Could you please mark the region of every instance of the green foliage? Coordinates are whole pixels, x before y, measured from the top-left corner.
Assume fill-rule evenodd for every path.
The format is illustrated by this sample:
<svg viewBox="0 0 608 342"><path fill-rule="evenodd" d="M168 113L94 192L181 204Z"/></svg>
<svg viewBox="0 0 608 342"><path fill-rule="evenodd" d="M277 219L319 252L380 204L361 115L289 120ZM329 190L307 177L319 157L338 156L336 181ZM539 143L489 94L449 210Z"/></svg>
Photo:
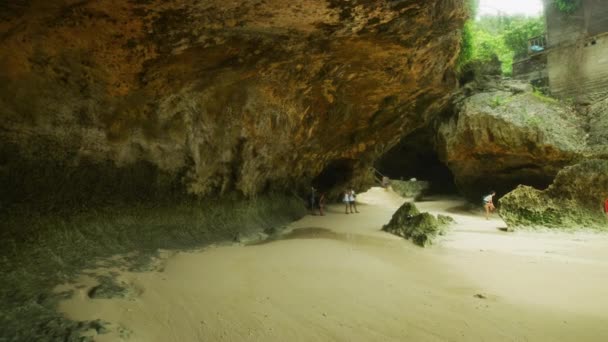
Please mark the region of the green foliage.
<svg viewBox="0 0 608 342"><path fill-rule="evenodd" d="M523 18L518 20L514 20L505 30L503 34L503 38L506 46L513 52L516 58L525 57L528 51L528 40L531 38L542 35L545 31L545 27L544 20L540 20L533 18Z"/></svg>
<svg viewBox="0 0 608 342"><path fill-rule="evenodd" d="M473 29L474 23L472 19L466 21L462 31L461 43L460 48L460 53L456 65L457 70L461 71L463 66L464 66L472 60L474 51L473 42ZM467 10L469 14L469 18L474 18L477 12L478 4L478 0L468 0L467 5Z"/></svg>
<svg viewBox="0 0 608 342"><path fill-rule="evenodd" d="M459 57L456 64L457 70L462 70L462 67L469 63L473 59L474 53L474 42L473 29L474 23L470 20L466 22L462 32L460 51Z"/></svg>
<svg viewBox="0 0 608 342"><path fill-rule="evenodd" d="M580 6L581 4L581 0L554 0L554 5L557 9L559 11L566 14L571 14L575 12Z"/></svg>
<svg viewBox="0 0 608 342"><path fill-rule="evenodd" d="M497 57L501 63L503 75L510 76L512 72L512 66L514 59L522 57L527 54L528 44L528 39L543 34L545 29L544 21L544 17L508 16L483 16L477 20L468 22L463 30L462 57L459 62L468 61L489 62Z"/></svg>
<svg viewBox="0 0 608 342"><path fill-rule="evenodd" d="M506 103L506 99L498 95L491 99L490 106L491 107L494 109L501 106Z"/></svg>

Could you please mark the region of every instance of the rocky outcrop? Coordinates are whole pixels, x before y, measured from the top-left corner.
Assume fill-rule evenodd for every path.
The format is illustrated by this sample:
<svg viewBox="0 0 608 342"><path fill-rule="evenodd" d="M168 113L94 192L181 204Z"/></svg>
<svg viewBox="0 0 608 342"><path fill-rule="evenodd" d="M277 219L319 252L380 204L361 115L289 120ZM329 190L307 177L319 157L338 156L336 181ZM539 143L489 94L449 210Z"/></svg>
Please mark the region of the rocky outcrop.
<svg viewBox="0 0 608 342"><path fill-rule="evenodd" d="M85 193L77 202L100 196L128 195L136 200L143 196L166 197L168 193L188 193L200 196L234 193L250 196L275 189L298 188L308 184L328 166L337 163L352 173L350 180L359 178L376 157L398 142L400 137L427 123L444 106L457 83L452 71L459 49L460 33L465 15L464 1L271 0L231 1L137 0L119 1L23 0L0 5L0 138L3 142L0 152L0 181L5 202L38 199L43 192L66 198Z"/></svg>
<svg viewBox="0 0 608 342"><path fill-rule="evenodd" d="M425 192L430 188L430 182L426 181L410 180L409 181L391 180L390 185L393 191L405 198L416 198L421 195Z"/></svg>
<svg viewBox="0 0 608 342"><path fill-rule="evenodd" d="M405 202L392 217L389 223L383 226L382 230L410 240L421 247L425 247L431 244L440 235L444 235L447 229L454 221L451 217L441 215L437 218L428 213L420 213L413 203Z"/></svg>
<svg viewBox="0 0 608 342"><path fill-rule="evenodd" d="M602 204L608 197L608 160L589 160L566 168L559 172L551 186L547 189L542 191L526 186L521 186L500 199L500 215L511 229L523 227L542 227L571 229L576 228L590 228L599 227L606 229L607 223L602 210Z"/></svg>
<svg viewBox="0 0 608 342"><path fill-rule="evenodd" d="M438 125L436 141L437 150L441 160L445 162L454 175L455 182L459 189L471 199L478 200L483 193L493 189L503 194L521 184L543 188L549 185L558 171L582 158L586 148L586 135L582 117L569 107L555 100L534 92L529 84L514 81L490 79L482 84L477 82L471 83L464 87L463 92L469 95L456 102L454 113Z"/></svg>
<svg viewBox="0 0 608 342"><path fill-rule="evenodd" d="M589 135L588 141L589 149L589 156L597 158L608 159L608 97L591 105L584 111L587 119Z"/></svg>

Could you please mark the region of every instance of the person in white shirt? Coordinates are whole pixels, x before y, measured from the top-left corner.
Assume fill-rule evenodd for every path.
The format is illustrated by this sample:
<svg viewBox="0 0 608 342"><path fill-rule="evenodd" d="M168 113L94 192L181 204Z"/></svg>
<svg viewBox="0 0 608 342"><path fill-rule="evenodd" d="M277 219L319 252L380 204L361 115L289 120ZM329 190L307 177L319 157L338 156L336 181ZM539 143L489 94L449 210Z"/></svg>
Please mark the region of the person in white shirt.
<svg viewBox="0 0 608 342"><path fill-rule="evenodd" d="M354 189L351 188L348 192L348 197L350 209L350 212L353 213L353 207L355 213L359 213L356 206L356 194L354 190Z"/></svg>
<svg viewBox="0 0 608 342"><path fill-rule="evenodd" d="M497 194L495 193L497 192L493 191L491 193L483 197L483 202L485 211L486 219L489 220L489 217L491 213L495 210L495 207L493 203L493 197Z"/></svg>
<svg viewBox="0 0 608 342"><path fill-rule="evenodd" d="M348 214L349 214L350 197L350 193L349 190L345 190L343 194L343 202L345 205L345 213Z"/></svg>

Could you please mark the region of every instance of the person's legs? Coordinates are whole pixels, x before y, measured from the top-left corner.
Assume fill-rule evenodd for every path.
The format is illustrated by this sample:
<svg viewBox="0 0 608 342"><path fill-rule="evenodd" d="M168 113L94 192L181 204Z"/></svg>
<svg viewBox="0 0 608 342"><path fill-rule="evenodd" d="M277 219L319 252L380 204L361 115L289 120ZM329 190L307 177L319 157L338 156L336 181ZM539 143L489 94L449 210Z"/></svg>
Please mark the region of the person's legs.
<svg viewBox="0 0 608 342"><path fill-rule="evenodd" d="M348 214L350 213L348 211L349 207L349 202L347 201L343 202L345 203L345 213Z"/></svg>
<svg viewBox="0 0 608 342"><path fill-rule="evenodd" d="M357 209L356 202L357 201L353 201L352 204L356 213L359 213Z"/></svg>
<svg viewBox="0 0 608 342"><path fill-rule="evenodd" d="M490 205L491 204L487 203L484 205L485 211L485 216L487 220L489 220L490 210Z"/></svg>

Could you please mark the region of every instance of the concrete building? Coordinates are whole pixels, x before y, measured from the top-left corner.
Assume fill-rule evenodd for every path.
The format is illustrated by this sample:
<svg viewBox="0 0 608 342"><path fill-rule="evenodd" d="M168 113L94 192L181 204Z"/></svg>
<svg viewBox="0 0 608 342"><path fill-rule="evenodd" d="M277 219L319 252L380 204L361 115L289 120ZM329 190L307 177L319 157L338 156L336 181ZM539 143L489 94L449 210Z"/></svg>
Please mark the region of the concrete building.
<svg viewBox="0 0 608 342"><path fill-rule="evenodd" d="M574 0L580 4L574 12L569 14L560 12L555 5L553 0L544 0L547 31L546 37L535 37L530 40L528 57L513 64L515 77L528 80L539 85L546 85L551 94L562 99L571 99L580 103L586 103L608 97L608 0Z"/></svg>

